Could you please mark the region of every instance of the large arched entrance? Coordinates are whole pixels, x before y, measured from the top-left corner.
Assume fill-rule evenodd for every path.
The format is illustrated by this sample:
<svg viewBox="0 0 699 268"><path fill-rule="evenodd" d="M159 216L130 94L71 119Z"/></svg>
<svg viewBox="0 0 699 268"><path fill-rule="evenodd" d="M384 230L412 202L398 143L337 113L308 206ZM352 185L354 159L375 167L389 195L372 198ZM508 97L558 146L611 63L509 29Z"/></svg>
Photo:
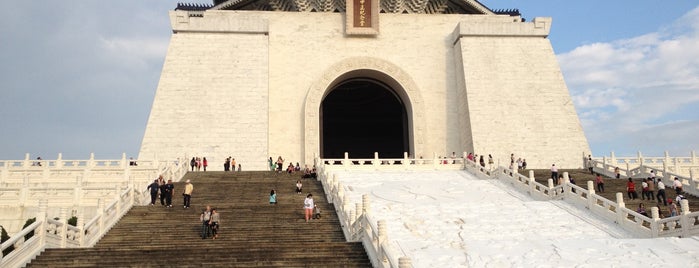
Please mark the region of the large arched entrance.
<svg viewBox="0 0 699 268"><path fill-rule="evenodd" d="M378 80L366 77L358 77L345 80L337 84L330 90L322 101L320 109L320 130L321 158L343 158L346 151L350 158L373 158L374 152L378 152L381 158L403 158L403 152L411 152L410 147L409 123L405 105L398 94L389 86Z"/></svg>

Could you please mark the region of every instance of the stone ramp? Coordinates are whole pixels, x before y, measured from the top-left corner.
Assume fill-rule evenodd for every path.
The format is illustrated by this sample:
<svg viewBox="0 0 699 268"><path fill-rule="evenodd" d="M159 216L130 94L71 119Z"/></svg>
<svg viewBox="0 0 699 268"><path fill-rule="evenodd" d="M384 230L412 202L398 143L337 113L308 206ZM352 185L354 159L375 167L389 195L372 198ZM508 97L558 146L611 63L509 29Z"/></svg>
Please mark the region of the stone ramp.
<svg viewBox="0 0 699 268"><path fill-rule="evenodd" d="M183 180L190 179L194 187L191 208L183 209L181 193L184 187L183 183L176 183L172 209L158 205L134 207L94 248L72 249L48 249L29 264L29 267L93 267L97 266L116 267L200 267L204 264L208 267L372 267L361 243L347 243L332 204L328 204L320 183L310 179L300 179L300 176L267 172L189 172ZM206 205L214 206L222 216L218 239L201 239L199 216ZM322 218L306 224L302 210L303 200L308 192L313 193L315 202L322 209ZM269 205L269 191L274 188L277 192L278 205ZM304 194L295 194L295 180L301 180L304 185Z"/></svg>

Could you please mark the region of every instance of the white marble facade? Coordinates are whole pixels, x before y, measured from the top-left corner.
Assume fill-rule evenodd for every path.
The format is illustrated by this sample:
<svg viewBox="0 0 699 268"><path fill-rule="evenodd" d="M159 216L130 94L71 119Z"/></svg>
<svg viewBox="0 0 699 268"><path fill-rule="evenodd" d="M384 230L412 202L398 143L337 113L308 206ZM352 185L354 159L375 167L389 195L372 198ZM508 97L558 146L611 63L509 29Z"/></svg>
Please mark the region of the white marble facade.
<svg viewBox="0 0 699 268"><path fill-rule="evenodd" d="M282 156L288 161L311 165L320 148L319 108L325 95L338 83L349 78L370 77L389 85L405 103L409 128L410 156L447 156L454 152L474 152L478 154L491 154L505 166L511 153L527 159L529 167L547 168L553 163L564 168L583 167L582 155L590 150L548 37L551 18L538 18L526 23L516 16L488 14L380 14L378 35L347 35L344 13L228 10L169 11L173 32L138 159L174 159L183 155L207 157L211 170L221 170L225 158L231 156L247 170L265 170L268 157Z"/></svg>

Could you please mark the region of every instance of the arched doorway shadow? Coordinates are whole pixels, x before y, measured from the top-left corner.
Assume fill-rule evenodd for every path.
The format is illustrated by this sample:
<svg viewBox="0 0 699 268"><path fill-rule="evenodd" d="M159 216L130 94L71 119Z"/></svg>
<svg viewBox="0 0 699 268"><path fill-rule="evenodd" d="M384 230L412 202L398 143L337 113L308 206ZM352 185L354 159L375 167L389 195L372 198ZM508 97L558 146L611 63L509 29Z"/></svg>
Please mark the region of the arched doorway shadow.
<svg viewBox="0 0 699 268"><path fill-rule="evenodd" d="M383 158L402 158L404 152L411 152L409 143L408 118L404 104L399 95L389 86L382 82L371 78L360 77L346 80L339 83L329 91L321 103L320 114L320 154L321 158L343 158L346 151L351 158L373 158L375 151Z"/></svg>
<svg viewBox="0 0 699 268"><path fill-rule="evenodd" d="M402 101L405 111L407 130L407 153L413 155L424 150L425 134L425 110L421 94L416 84L404 70L396 65L387 61L370 57L356 57L343 60L329 67L309 89L306 98L304 112L304 156L306 163L313 163L314 157L320 157L321 153L321 102L341 83L355 79L369 79L375 81L391 89ZM386 157L380 154L381 159ZM358 158L353 156L349 157Z"/></svg>

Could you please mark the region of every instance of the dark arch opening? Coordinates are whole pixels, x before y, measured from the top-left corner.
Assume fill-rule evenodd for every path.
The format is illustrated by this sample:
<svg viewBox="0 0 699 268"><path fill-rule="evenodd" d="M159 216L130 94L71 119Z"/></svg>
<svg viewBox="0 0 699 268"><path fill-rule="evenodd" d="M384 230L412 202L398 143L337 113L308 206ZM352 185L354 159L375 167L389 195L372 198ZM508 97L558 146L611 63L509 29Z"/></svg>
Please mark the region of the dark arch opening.
<svg viewBox="0 0 699 268"><path fill-rule="evenodd" d="M374 152L378 152L380 158L403 158L403 152L410 152L409 144L408 119L405 106L401 99L392 88L377 80L366 78L354 78L343 81L329 91L321 104L320 121L321 158L343 158L346 151L350 158L374 158Z"/></svg>

